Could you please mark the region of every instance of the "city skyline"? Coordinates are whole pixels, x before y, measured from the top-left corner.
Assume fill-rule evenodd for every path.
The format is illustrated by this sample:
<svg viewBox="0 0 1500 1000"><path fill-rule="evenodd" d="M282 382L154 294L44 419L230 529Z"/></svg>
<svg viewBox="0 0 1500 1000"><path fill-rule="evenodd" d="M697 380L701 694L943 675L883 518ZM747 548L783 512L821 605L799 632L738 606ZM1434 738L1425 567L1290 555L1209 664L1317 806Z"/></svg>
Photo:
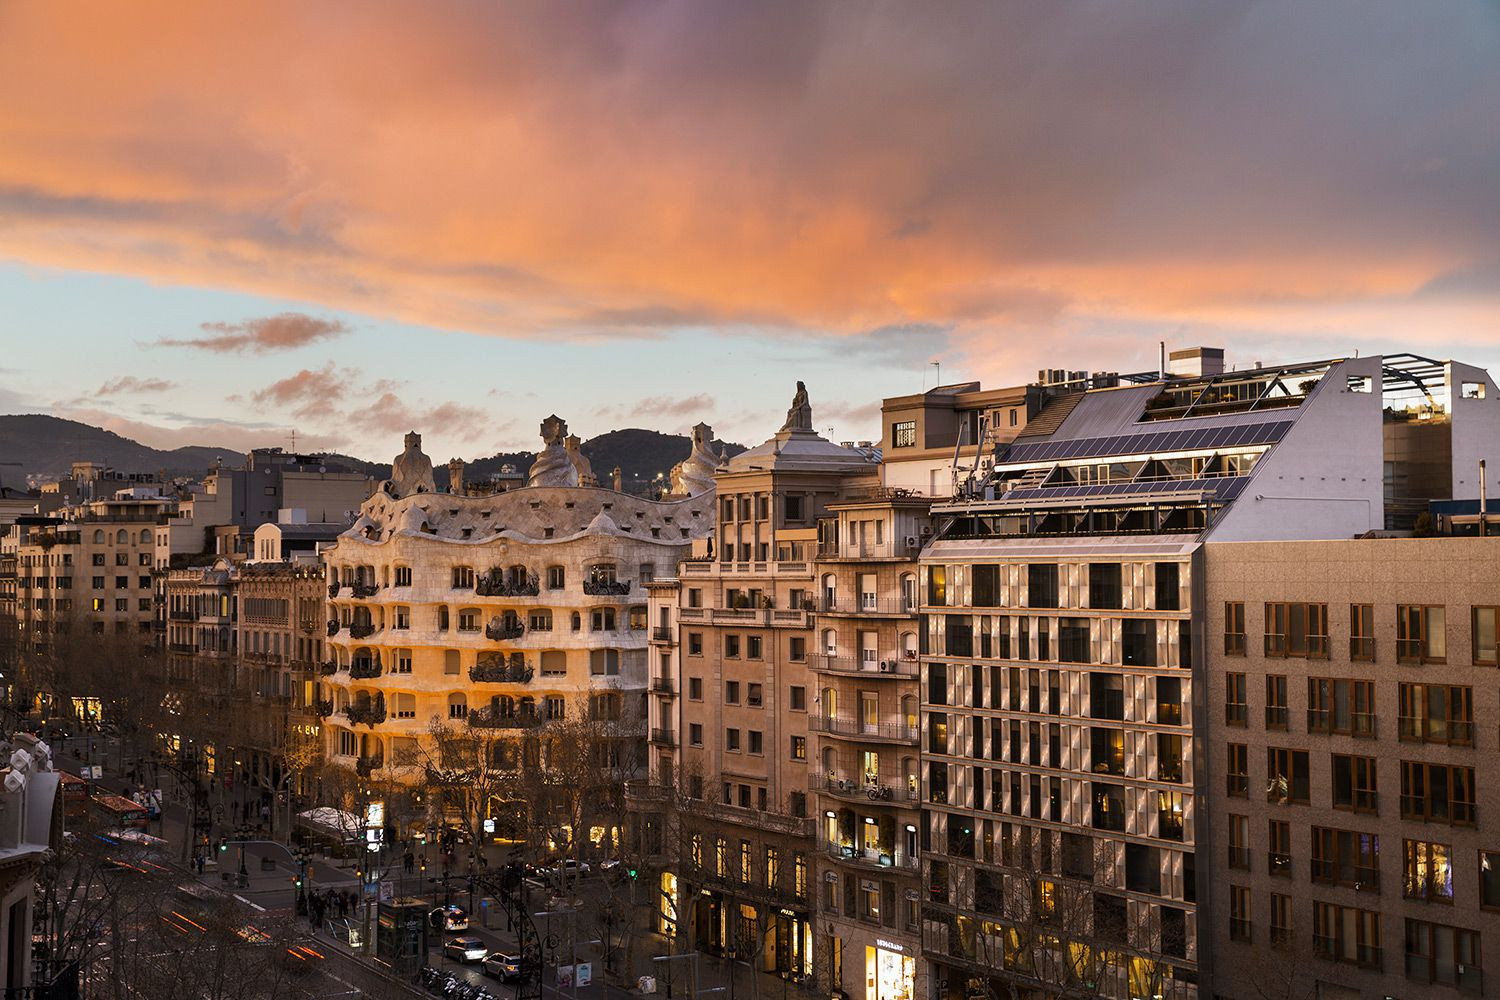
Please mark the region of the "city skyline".
<svg viewBox="0 0 1500 1000"><path fill-rule="evenodd" d="M555 410L584 438L629 425L679 433L703 419L724 439L752 444L777 425L784 392L801 377L838 440L879 438L878 400L943 382L1021 383L1041 368L1152 370L1158 346L1221 345L1238 365L1404 349L1495 364L1496 125L1500 78L1490 57L1500 34L1493 8L1266 4L1226 9L961 7L941 23L895 8L619 6L596 18L546 8L364 10L357 31L327 13L266 6L252 18L163 6L96 12L85 26L50 8L10 6L0 17L0 293L4 412L52 412L158 445L287 446L294 427L299 445L379 458L414 426L438 457L535 448L537 423Z"/></svg>

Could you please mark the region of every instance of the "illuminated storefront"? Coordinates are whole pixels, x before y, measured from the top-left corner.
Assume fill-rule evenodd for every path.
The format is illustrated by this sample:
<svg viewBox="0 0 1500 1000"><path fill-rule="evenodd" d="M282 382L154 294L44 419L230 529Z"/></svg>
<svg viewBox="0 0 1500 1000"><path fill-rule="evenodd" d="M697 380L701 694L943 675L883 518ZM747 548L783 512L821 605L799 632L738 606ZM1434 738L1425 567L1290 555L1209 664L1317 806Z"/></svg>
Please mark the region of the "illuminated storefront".
<svg viewBox="0 0 1500 1000"><path fill-rule="evenodd" d="M882 939L876 939L876 944L866 947L866 985L865 1000L913 1000L915 993L915 960L902 945Z"/></svg>

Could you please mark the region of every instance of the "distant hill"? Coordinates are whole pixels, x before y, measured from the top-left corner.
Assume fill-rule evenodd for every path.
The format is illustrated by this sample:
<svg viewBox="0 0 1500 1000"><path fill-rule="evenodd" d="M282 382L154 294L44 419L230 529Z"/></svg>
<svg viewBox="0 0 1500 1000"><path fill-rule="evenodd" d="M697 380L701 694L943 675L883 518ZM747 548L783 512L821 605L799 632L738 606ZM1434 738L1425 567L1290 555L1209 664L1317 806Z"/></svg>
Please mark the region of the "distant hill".
<svg viewBox="0 0 1500 1000"><path fill-rule="evenodd" d="M21 468L0 464L0 482L18 487L27 475L65 475L74 460L101 462L123 472L165 472L170 476L199 476L221 459L230 468L244 463L243 451L209 446L191 446L168 450L155 449L95 426L46 415L0 415L0 463L17 463ZM691 442L688 437L635 428L607 432L580 445L603 485L608 485L613 468L621 467L627 491L644 490L654 479L690 454ZM534 453L501 453L469 462L465 475L470 481L488 478L509 463L523 474L530 469ZM329 457L375 478L389 478L391 465L330 453ZM440 488L447 488L447 471L442 459L434 456L435 478ZM721 443L728 456L746 450L741 444Z"/></svg>
<svg viewBox="0 0 1500 1000"><path fill-rule="evenodd" d="M237 450L207 446L190 446L167 450L155 449L98 427L48 415L31 414L27 415L0 415L0 464L0 481L12 486L22 486L26 475L67 475L74 461L98 461L122 472L157 472L165 469L169 475L200 474L221 458L226 465L242 464L244 455ZM19 471L8 463L20 463Z"/></svg>

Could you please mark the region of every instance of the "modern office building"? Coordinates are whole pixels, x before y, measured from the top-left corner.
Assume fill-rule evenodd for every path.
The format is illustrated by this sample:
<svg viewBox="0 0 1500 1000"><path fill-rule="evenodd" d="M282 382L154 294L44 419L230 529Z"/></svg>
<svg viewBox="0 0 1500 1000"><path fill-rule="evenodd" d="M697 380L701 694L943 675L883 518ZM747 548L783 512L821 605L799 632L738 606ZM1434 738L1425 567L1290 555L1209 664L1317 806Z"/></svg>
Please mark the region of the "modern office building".
<svg viewBox="0 0 1500 1000"><path fill-rule="evenodd" d="M1225 743L1210 700L1209 624L1224 612L1207 599L1232 561L1206 563L1203 546L1217 542L1341 539L1416 526L1428 502L1479 496L1479 461L1500 433L1496 387L1480 369L1401 354L1224 372L1221 354L1199 351L1174 360L1173 373L1110 377L1114 386L1054 394L1028 426L994 456L993 471L963 495L933 507L936 537L922 552L923 650L924 947L939 996L1076 989L1118 996L1194 996L1219 991L1217 926L1234 892L1221 860L1227 843L1211 759Z"/></svg>
<svg viewBox="0 0 1500 1000"><path fill-rule="evenodd" d="M1444 537L1281 542L1208 543L1204 546L1207 682L1201 749L1213 836L1199 867L1217 890L1201 903L1213 958L1212 994L1237 1000L1273 995L1355 998L1486 994L1500 965L1500 929L1491 922L1500 903L1500 748L1493 720L1500 717L1496 633L1500 588L1500 538Z"/></svg>

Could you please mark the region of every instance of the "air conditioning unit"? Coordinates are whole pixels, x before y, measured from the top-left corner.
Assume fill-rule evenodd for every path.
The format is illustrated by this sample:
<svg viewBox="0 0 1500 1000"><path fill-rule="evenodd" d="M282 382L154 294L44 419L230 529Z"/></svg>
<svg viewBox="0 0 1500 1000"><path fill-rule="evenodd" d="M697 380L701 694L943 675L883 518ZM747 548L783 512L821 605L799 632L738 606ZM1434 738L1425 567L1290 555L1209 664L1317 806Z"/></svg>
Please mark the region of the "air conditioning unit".
<svg viewBox="0 0 1500 1000"><path fill-rule="evenodd" d="M887 660L882 660L879 664L879 672L884 673L892 672L893 668L892 662Z"/></svg>
<svg viewBox="0 0 1500 1000"><path fill-rule="evenodd" d="M919 548L919 538L916 536L905 536L905 545L908 550L913 550Z"/></svg>

